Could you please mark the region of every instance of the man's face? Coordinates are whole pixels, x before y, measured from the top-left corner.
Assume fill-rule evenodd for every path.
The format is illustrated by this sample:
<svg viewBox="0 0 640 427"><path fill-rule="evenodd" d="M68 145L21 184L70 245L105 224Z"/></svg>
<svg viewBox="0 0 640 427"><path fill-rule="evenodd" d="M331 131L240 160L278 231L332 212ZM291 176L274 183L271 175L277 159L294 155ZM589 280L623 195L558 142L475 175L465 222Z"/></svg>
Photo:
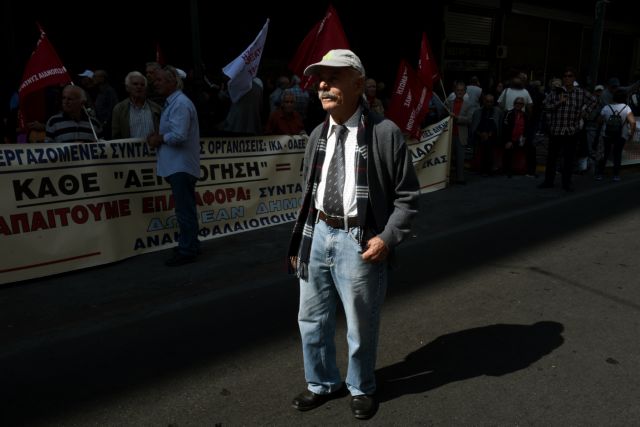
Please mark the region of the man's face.
<svg viewBox="0 0 640 427"><path fill-rule="evenodd" d="M364 87L364 80L362 76L359 76L357 71L348 67L322 67L317 76L319 82L318 91L318 95L322 103L323 109L331 114L335 113L339 114L342 112L346 113L353 112L358 103Z"/></svg>
<svg viewBox="0 0 640 427"><path fill-rule="evenodd" d="M376 81L372 79L368 79L365 83L365 88L367 96L371 97L375 97L377 92L377 88Z"/></svg>
<svg viewBox="0 0 640 427"><path fill-rule="evenodd" d="M81 94L79 88L68 87L63 90L62 97L62 109L64 113L69 114L75 114L79 113L82 109L83 103Z"/></svg>
<svg viewBox="0 0 640 427"><path fill-rule="evenodd" d="M147 79L149 82L153 82L155 80L158 70L155 66L148 66L145 71Z"/></svg>
<svg viewBox="0 0 640 427"><path fill-rule="evenodd" d="M494 97L491 95L487 95L486 97L485 95L483 102L483 106L488 109L489 109L493 108L494 104Z"/></svg>
<svg viewBox="0 0 640 427"><path fill-rule="evenodd" d="M573 87L573 84L575 80L575 74L571 71L565 71L563 74L562 82L563 86L567 87L568 88Z"/></svg>
<svg viewBox="0 0 640 427"><path fill-rule="evenodd" d="M286 113L292 113L295 109L295 96L293 95L284 95L281 101L281 106L282 110Z"/></svg>
<svg viewBox="0 0 640 427"><path fill-rule="evenodd" d="M158 93L163 96L167 96L174 92L176 88L176 82L170 79L167 72L164 71L156 73L154 84L155 89Z"/></svg>
<svg viewBox="0 0 640 427"><path fill-rule="evenodd" d="M106 80L106 74L102 72L95 72L94 76L94 80L95 84L99 85L105 82Z"/></svg>
<svg viewBox="0 0 640 427"><path fill-rule="evenodd" d="M146 94L146 87L145 80L141 77L135 76L130 78L129 86L127 86L127 90L130 95L135 98L144 97Z"/></svg>

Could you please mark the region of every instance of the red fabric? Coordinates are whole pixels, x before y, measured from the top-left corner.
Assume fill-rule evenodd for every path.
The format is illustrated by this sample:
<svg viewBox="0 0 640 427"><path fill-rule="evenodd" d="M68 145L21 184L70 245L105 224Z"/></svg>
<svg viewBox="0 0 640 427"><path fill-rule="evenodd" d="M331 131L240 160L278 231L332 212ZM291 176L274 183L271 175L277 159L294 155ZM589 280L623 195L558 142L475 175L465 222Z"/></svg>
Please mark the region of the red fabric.
<svg viewBox="0 0 640 427"><path fill-rule="evenodd" d="M433 84L440 79L439 71L426 36L426 33L423 33L422 38L421 47L418 65L418 74L431 93L433 89Z"/></svg>
<svg viewBox="0 0 640 427"><path fill-rule="evenodd" d="M71 83L71 79L68 73L48 39L45 32L40 27L40 36L35 49L27 63L23 75L21 84L18 90L20 114L23 119L28 122L39 118L39 114L43 104L38 105L36 101L44 98L41 96L30 96L37 92L42 91L48 86ZM21 127L24 127L24 123L20 123Z"/></svg>
<svg viewBox="0 0 640 427"><path fill-rule="evenodd" d="M524 113L520 111L514 110L514 124L512 133L511 137L511 141L515 143L519 142L520 137L524 134L525 124Z"/></svg>
<svg viewBox="0 0 640 427"><path fill-rule="evenodd" d="M428 112L428 108L432 93L424 84L410 65L404 60L402 60L399 67L393 93L391 99L387 117L396 123L400 129L415 138L419 138L420 132L420 126L424 118Z"/></svg>
<svg viewBox="0 0 640 427"><path fill-rule="evenodd" d="M349 49L349 44L337 13L331 4L328 9L323 19L314 25L314 26L304 39L289 64L289 68L302 80L301 87L305 89L310 86L311 78L303 75L305 68L312 63L319 62L328 51L334 49Z"/></svg>

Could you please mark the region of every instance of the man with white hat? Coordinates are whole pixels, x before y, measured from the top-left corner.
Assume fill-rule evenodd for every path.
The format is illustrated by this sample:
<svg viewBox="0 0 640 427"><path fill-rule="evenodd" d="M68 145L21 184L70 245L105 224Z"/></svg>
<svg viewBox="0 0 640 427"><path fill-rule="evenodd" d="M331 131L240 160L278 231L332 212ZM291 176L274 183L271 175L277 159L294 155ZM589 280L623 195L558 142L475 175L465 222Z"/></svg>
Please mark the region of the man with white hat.
<svg viewBox="0 0 640 427"><path fill-rule="evenodd" d="M375 369L380 311L386 290L389 256L395 247L410 234L411 221L417 211L419 184L401 131L394 123L367 109L363 101L365 71L359 58L351 50L337 49L328 52L321 61L307 67L303 74L315 77L318 82L318 94L324 110L329 113L325 121L312 131L307 144L303 167L304 191L289 250L291 266L299 278L300 300L298 320L302 341L305 376L308 388L293 399L292 406L299 411L311 410L346 393L345 387L351 395L351 411L357 419L371 418L377 411ZM344 383L337 367L335 341L336 310L338 302L342 303L346 317L349 363Z"/></svg>

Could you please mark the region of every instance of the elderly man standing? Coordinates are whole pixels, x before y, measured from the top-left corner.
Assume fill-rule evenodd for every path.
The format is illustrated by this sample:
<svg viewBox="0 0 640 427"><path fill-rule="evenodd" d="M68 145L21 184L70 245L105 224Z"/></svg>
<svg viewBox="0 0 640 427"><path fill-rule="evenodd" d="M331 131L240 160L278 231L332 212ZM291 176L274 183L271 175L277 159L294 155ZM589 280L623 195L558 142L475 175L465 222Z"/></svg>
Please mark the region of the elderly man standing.
<svg viewBox="0 0 640 427"><path fill-rule="evenodd" d="M336 49L328 52L321 61L306 68L305 75L314 75L319 83L318 94L324 108L329 114L326 120L311 132L305 154L303 172L305 193L295 226L289 251L291 265L299 277L300 299L298 319L302 342L304 366L307 389L293 399L292 406L299 411L311 410L346 392L336 363L335 332L337 303L341 302L346 316L349 362L345 383L351 397L351 411L357 419L371 418L377 410L375 370L380 310L386 292L389 255L397 245L409 235L411 221L417 210L419 184L401 131L394 123L367 109L363 98L365 71L359 58L350 50Z"/></svg>
<svg viewBox="0 0 640 427"><path fill-rule="evenodd" d="M49 118L46 124L46 137L45 142L96 142L101 135L102 129L100 123L93 117L88 114L86 109L87 95L84 89L78 86L72 85L67 85L62 92L62 112Z"/></svg>
<svg viewBox="0 0 640 427"><path fill-rule="evenodd" d="M112 119L112 139L137 138L145 138L154 132L158 130L159 121L162 109L159 105L154 102L147 99L147 80L143 74L137 71L131 71L125 78L125 86L129 97L115 105L113 110Z"/></svg>
<svg viewBox="0 0 640 427"><path fill-rule="evenodd" d="M157 150L157 175L164 177L170 183L175 203L175 213L179 228L179 240L177 249L172 257L164 263L168 266L178 266L195 261L200 250L200 243L198 239L198 220L195 195L195 186L200 173L200 140L198 120L195 106L182 91L182 81L174 67L168 66L156 73L155 86L158 93L166 99L160 120L159 131L151 134L147 139L149 145Z"/></svg>

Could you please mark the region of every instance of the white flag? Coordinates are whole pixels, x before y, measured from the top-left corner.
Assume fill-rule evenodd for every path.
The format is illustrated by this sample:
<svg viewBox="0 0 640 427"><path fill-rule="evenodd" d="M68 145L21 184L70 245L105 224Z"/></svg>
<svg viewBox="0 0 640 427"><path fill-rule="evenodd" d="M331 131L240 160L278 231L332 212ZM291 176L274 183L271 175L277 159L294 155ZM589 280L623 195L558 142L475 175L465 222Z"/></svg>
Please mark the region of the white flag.
<svg viewBox="0 0 640 427"><path fill-rule="evenodd" d="M251 90L253 78L256 76L266 39L269 22L268 18L265 24L253 43L238 57L223 68L223 73L230 78L228 85L228 89L231 101L235 103L245 94Z"/></svg>

